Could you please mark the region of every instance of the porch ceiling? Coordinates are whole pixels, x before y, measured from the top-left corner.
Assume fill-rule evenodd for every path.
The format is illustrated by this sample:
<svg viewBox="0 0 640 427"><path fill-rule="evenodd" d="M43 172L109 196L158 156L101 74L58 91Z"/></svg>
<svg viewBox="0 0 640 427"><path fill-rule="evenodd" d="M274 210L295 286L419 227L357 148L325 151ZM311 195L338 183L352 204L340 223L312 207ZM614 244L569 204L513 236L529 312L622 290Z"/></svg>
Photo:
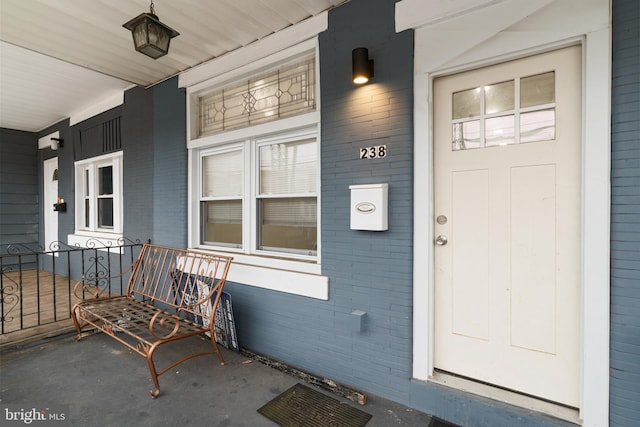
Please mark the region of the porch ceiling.
<svg viewBox="0 0 640 427"><path fill-rule="evenodd" d="M35 132L112 97L133 84L149 86L162 81L180 72L239 48L343 3L348 0L154 0L155 12L162 22L178 31L180 35L171 41L169 54L156 60L134 51L131 33L121 25L141 13L149 11L150 0L69 0L59 1L37 0L0 0L0 127Z"/></svg>

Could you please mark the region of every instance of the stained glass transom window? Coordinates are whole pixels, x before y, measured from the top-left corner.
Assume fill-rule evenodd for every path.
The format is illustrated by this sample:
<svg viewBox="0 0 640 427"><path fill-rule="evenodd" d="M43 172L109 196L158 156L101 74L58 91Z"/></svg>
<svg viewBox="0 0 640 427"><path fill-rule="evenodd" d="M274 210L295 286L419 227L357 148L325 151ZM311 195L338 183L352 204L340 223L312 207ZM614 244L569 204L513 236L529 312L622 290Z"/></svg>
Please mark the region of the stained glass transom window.
<svg viewBox="0 0 640 427"><path fill-rule="evenodd" d="M315 59L311 58L303 61L285 65L275 70L240 81L208 93L198 98L199 116L198 136L204 136L292 116L315 110Z"/></svg>

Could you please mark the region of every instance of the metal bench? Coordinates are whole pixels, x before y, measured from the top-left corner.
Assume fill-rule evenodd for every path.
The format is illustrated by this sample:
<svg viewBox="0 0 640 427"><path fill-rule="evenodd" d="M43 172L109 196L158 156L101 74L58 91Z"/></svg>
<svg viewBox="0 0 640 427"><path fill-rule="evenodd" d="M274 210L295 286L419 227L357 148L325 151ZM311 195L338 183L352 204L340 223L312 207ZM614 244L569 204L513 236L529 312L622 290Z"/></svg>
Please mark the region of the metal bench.
<svg viewBox="0 0 640 427"><path fill-rule="evenodd" d="M135 262L131 266L126 295L104 295L108 280L82 279L76 286L74 292L84 299L72 307L72 316L77 332L77 340L81 339L89 329L102 331L147 359L150 372L156 389L150 391L152 398L156 398L160 392L158 377L180 363L197 356L216 353L222 366L225 361L216 342L215 314L223 289L232 258L227 256L145 244ZM161 369L157 369L153 359L155 351L164 344L204 333L213 345L213 351L201 352L189 354Z"/></svg>

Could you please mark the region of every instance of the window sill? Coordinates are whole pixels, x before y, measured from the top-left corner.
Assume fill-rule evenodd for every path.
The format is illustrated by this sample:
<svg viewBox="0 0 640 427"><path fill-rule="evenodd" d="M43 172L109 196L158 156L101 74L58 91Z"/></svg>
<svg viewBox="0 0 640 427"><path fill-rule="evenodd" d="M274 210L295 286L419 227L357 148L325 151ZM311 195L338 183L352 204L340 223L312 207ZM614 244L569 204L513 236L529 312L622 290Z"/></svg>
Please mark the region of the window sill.
<svg viewBox="0 0 640 427"><path fill-rule="evenodd" d="M110 252L119 252L118 248L122 243L123 234L114 233L94 232L84 231L77 231L73 234L68 235L67 244L71 246L77 246L85 248L96 248L100 249L103 248L114 247L113 249L109 249Z"/></svg>
<svg viewBox="0 0 640 427"><path fill-rule="evenodd" d="M240 284L322 300L328 300L329 295L328 277L320 274L321 266L317 264L288 260L251 256L240 254L229 253L234 259L227 276L228 281ZM207 253L208 250L199 248L197 249Z"/></svg>

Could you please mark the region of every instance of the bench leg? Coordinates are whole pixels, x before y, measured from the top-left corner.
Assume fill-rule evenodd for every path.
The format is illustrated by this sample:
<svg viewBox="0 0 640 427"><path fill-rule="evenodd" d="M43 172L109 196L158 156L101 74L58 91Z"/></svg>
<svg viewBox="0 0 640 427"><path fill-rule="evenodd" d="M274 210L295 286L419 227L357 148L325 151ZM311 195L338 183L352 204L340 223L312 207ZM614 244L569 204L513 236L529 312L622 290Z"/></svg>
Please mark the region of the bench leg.
<svg viewBox="0 0 640 427"><path fill-rule="evenodd" d="M153 358L154 351L156 347L154 345L147 353L146 355L150 373L156 389L149 391L153 399L157 398L160 393L160 388L159 384L158 375Z"/></svg>
<svg viewBox="0 0 640 427"><path fill-rule="evenodd" d="M71 316L74 323L75 328L77 332L76 339L77 341L81 339L82 337L82 328L78 319L78 316L77 311L80 310L78 307L74 306L71 311Z"/></svg>
<svg viewBox="0 0 640 427"><path fill-rule="evenodd" d="M215 352L219 358L221 366L225 366L225 362L222 354L219 348L215 339L215 336L213 331L211 331L210 338L211 341Z"/></svg>

